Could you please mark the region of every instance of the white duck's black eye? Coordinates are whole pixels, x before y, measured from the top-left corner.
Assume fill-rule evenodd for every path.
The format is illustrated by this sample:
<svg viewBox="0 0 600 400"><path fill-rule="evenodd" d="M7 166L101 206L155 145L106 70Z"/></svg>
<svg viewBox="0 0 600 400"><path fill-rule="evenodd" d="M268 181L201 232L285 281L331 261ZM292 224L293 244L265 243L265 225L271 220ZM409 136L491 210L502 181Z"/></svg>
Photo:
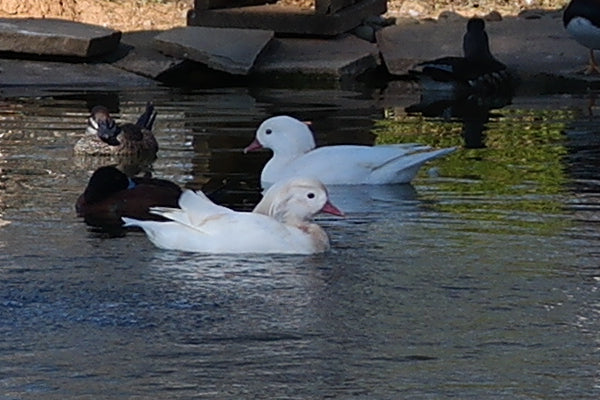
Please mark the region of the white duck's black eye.
<svg viewBox="0 0 600 400"><path fill-rule="evenodd" d="M307 196L310 200L311 199L315 198L315 194L311 192L307 194Z"/></svg>
<svg viewBox="0 0 600 400"><path fill-rule="evenodd" d="M270 129L266 129L265 133L266 135L270 135L272 132L272 130Z"/></svg>

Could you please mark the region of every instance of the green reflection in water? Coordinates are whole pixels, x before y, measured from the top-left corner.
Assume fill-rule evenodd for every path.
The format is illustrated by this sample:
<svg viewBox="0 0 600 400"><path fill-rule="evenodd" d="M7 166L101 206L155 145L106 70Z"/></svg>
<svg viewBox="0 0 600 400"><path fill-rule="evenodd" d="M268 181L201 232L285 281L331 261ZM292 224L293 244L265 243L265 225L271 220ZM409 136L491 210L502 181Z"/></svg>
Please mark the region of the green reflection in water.
<svg viewBox="0 0 600 400"><path fill-rule="evenodd" d="M566 218L556 218L564 215L564 201L568 194L565 186L568 181L562 161L566 153L563 131L567 122L574 119L576 113L571 110L544 110L502 109L502 117L493 118L486 124L485 139L486 149L463 149L462 122L458 121L443 122L413 115L394 115L392 111L386 113L386 118L375 123L376 144L403 143L413 142L429 144L433 147L460 147L456 152L431 163L439 172L441 179L424 179L431 168L423 168L414 183L424 201L430 204L435 210L460 214L462 218L483 221L502 221L514 228L535 226L543 231L547 229L551 231L564 226Z"/></svg>

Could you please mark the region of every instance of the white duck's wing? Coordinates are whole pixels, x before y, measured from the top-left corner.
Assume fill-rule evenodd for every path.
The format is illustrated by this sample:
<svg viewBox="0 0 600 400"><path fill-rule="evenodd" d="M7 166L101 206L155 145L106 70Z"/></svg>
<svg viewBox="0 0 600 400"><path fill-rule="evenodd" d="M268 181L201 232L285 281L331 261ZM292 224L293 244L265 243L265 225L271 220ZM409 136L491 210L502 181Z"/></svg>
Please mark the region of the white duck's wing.
<svg viewBox="0 0 600 400"><path fill-rule="evenodd" d="M368 183L378 184L381 183L410 183L414 178L422 166L427 162L453 152L457 148L445 148L441 149L414 153L395 158L383 163L373 170L369 177Z"/></svg>
<svg viewBox="0 0 600 400"><path fill-rule="evenodd" d="M235 212L228 208L215 204L201 191L196 192L189 190L184 190L178 201L180 208L188 213L192 213L198 216L207 216L224 213L230 213Z"/></svg>
<svg viewBox="0 0 600 400"><path fill-rule="evenodd" d="M208 234L197 229L181 223L173 221L161 222L162 221L140 220L124 217L122 217L126 227L136 226L142 228L151 242L156 246L163 249L187 250L204 241Z"/></svg>
<svg viewBox="0 0 600 400"><path fill-rule="evenodd" d="M234 213L234 211L225 207L218 205L214 203L200 191L196 192L189 190L184 190L179 199L178 203L181 208L157 207L151 207L150 212L172 221L176 222L201 232L205 232L202 226L207 219L214 218L222 214Z"/></svg>
<svg viewBox="0 0 600 400"><path fill-rule="evenodd" d="M300 175L316 177L324 183L333 185L338 184L370 184L393 183L408 183L414 176L412 172L405 174L400 174L404 168L411 169L416 160L424 159L421 164L428 160L449 152L449 150L437 151L432 151L430 156L424 156L429 153L430 147L416 144L406 145L387 145L368 147L370 146L348 145L326 146L318 148L290 162L284 170L280 172L274 181L291 176L296 176ZM397 178L394 173L398 174Z"/></svg>

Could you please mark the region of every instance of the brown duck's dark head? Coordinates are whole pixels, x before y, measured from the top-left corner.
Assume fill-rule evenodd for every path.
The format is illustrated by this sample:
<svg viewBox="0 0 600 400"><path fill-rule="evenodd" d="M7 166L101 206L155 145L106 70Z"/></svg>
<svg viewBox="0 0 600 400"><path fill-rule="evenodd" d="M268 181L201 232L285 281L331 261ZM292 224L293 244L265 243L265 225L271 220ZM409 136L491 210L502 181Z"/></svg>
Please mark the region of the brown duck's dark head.
<svg viewBox="0 0 600 400"><path fill-rule="evenodd" d="M112 146L116 146L120 144L117 136L121 133L121 129L111 117L107 108L103 106L95 106L91 111L90 117L88 119L88 128L98 136L104 142Z"/></svg>

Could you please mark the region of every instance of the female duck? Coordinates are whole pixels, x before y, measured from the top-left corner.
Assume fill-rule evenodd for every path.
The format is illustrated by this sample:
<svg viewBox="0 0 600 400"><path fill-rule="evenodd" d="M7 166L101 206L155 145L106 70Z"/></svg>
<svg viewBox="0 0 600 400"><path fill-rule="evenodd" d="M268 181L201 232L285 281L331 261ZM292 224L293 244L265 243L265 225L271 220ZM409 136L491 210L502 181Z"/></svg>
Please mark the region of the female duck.
<svg viewBox="0 0 600 400"><path fill-rule="evenodd" d="M512 91L514 85L513 78L506 66L495 58L490 52L488 36L485 30L485 21L480 18L471 18L467 23L466 33L463 37L463 49L464 57L444 57L418 64L416 70L411 71L421 82L425 90L441 90L461 93L495 94L501 91Z"/></svg>
<svg viewBox="0 0 600 400"><path fill-rule="evenodd" d="M141 219L163 220L163 219L149 212L150 207L159 206L176 207L181 191L179 186L166 180L143 177L128 178L123 172L112 166L105 166L99 168L93 173L85 190L77 199L76 206L77 215L83 217L86 223L93 226L119 226L123 223L120 218L124 216Z"/></svg>
<svg viewBox="0 0 600 400"><path fill-rule="evenodd" d="M320 181L327 185L387 184L398 183L410 183L422 165L428 161L452 152L455 148L449 148L429 151L429 146L410 144L386 145L377 146L343 145L316 147L312 132L306 124L290 116L276 116L266 120L258 127L255 140L243 151L245 152L266 148L273 150L273 156L264 167L261 174L261 180L264 186L295 176L318 176Z"/></svg>
<svg viewBox="0 0 600 400"><path fill-rule="evenodd" d="M168 222L143 221L130 218L123 218L127 226L137 226L142 228L157 247L165 249L210 253L310 254L323 252L329 249L329 241L326 233L321 227L310 220L318 213L323 212L341 216L342 212L330 203L325 186L316 179L297 178L271 186L253 212L238 212L212 203L202 192L184 191L179 200L179 209L153 207L152 212L169 220Z"/></svg>
<svg viewBox="0 0 600 400"><path fill-rule="evenodd" d="M155 155L158 150L158 144L151 131L156 115L153 104L149 102L146 106L145 112L141 115L135 124L129 123L118 125L111 117L107 108L103 106L95 106L91 111L85 136L76 143L74 150L77 155L103 155L138 156Z"/></svg>

